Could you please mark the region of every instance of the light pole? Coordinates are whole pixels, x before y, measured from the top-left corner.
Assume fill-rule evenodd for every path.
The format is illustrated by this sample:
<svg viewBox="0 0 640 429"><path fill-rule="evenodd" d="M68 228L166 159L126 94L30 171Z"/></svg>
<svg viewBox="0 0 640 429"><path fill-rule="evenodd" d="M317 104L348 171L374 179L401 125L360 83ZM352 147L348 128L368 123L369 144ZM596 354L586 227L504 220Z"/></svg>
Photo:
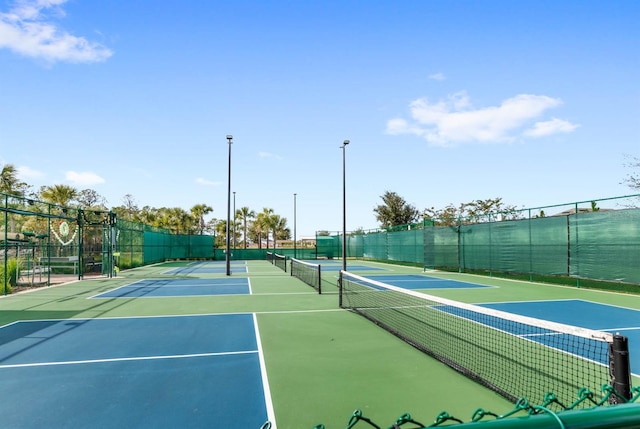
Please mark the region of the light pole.
<svg viewBox="0 0 640 429"><path fill-rule="evenodd" d="M233 246L234 252L236 249L236 199L236 191L233 191Z"/></svg>
<svg viewBox="0 0 640 429"><path fill-rule="evenodd" d="M346 256L347 245L346 240L346 185L345 152L346 146L351 142L348 140L344 140L343 145L341 146L343 154L343 228L342 251L342 270L346 271L347 267Z"/></svg>
<svg viewBox="0 0 640 429"><path fill-rule="evenodd" d="M298 259L297 258L297 247L296 228L296 198L297 194L295 193L293 194L294 198L294 258Z"/></svg>
<svg viewBox="0 0 640 429"><path fill-rule="evenodd" d="M228 201L227 214L226 237L226 275L229 276L231 275L230 261L230 221L231 199L231 148L233 136L231 135L227 135L226 138L228 141Z"/></svg>

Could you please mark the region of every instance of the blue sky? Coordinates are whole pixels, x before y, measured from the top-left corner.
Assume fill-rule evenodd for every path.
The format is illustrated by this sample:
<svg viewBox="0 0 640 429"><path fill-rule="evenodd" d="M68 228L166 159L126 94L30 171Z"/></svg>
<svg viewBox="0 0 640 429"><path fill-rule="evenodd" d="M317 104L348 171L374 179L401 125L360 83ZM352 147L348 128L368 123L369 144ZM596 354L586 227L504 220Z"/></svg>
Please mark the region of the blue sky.
<svg viewBox="0 0 640 429"><path fill-rule="evenodd" d="M236 192L236 208L247 206L259 213L266 206L287 219L292 229L295 192L297 237L342 228L342 141L350 139L346 151L347 229L378 227L373 210L385 191L394 191L419 210L499 197L509 206L533 207L632 194L622 180L632 171L624 167L628 155L640 157L640 2L634 1L248 1L188 1L0 0L0 164L11 163L19 167L21 178L38 189L40 185L63 184L96 190L114 207L129 193L140 206L189 208L202 202L214 207L213 217L226 219L228 146L225 135L233 134L231 189Z"/></svg>

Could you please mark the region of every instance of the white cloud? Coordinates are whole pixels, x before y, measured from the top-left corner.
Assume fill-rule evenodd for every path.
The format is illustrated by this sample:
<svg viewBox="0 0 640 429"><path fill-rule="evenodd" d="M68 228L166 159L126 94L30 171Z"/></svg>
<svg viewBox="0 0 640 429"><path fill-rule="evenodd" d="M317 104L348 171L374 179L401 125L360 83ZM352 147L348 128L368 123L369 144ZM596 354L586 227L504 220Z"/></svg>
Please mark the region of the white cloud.
<svg viewBox="0 0 640 429"><path fill-rule="evenodd" d="M525 131L524 134L525 136L536 137L543 137L559 133L570 133L580 126L578 124L573 124L568 121L556 118L554 118L548 121L539 122L535 123L533 127Z"/></svg>
<svg viewBox="0 0 640 429"><path fill-rule="evenodd" d="M105 183L105 180L97 174L90 172L84 172L66 171L65 176L66 180L76 185L89 186Z"/></svg>
<svg viewBox="0 0 640 429"><path fill-rule="evenodd" d="M37 179L43 177L44 177L44 173L41 172L30 168L30 167L25 166L21 166L17 168L17 170L18 176L22 179Z"/></svg>
<svg viewBox="0 0 640 429"><path fill-rule="evenodd" d="M446 76L442 73L438 72L440 73L435 73L428 76L428 78L433 80L442 81L446 80Z"/></svg>
<svg viewBox="0 0 640 429"><path fill-rule="evenodd" d="M458 92L445 99L433 102L425 98L415 100L409 104L411 119L395 118L388 121L386 132L390 134L412 134L423 137L431 144L438 146L451 146L464 143L493 143L510 142L521 136L533 136L538 137L559 132L571 132L577 127L566 121L558 119L538 122L531 128L525 131L523 129L530 126L533 121L550 109L558 106L563 102L559 99L541 95L521 94L502 101L499 105L474 109L466 92Z"/></svg>
<svg viewBox="0 0 640 429"><path fill-rule="evenodd" d="M197 178L196 181L196 183L201 185L208 186L217 186L221 185L221 182L217 182L206 180L208 179L201 178Z"/></svg>
<svg viewBox="0 0 640 429"><path fill-rule="evenodd" d="M271 158L279 160L282 160L282 157L278 155L272 153L261 151L257 154L261 158Z"/></svg>
<svg viewBox="0 0 640 429"><path fill-rule="evenodd" d="M9 12L0 13L0 48L8 49L24 56L41 59L51 63L61 61L75 63L83 63L104 61L112 55L112 51L100 43L92 42L82 37L75 36L56 25L49 15L54 14L65 16L61 6L68 0L18 0Z"/></svg>

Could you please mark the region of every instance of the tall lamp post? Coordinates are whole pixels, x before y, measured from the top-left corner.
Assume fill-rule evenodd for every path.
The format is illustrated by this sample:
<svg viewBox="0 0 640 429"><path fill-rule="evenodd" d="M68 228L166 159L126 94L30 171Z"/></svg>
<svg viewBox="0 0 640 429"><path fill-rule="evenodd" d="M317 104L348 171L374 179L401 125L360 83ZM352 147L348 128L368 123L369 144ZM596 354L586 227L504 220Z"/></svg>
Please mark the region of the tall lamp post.
<svg viewBox="0 0 640 429"><path fill-rule="evenodd" d="M233 191L233 249L235 252L236 248L236 198L236 191Z"/></svg>
<svg viewBox="0 0 640 429"><path fill-rule="evenodd" d="M344 140L343 145L341 146L343 154L343 228L342 251L342 270L346 271L347 267L346 256L347 249L346 236L346 185L345 152L346 146L351 142L348 140Z"/></svg>
<svg viewBox="0 0 640 429"><path fill-rule="evenodd" d="M226 236L226 275L229 276L231 275L230 261L230 222L231 200L231 148L233 136L231 135L227 135L226 138L228 141L228 202L227 213Z"/></svg>
<svg viewBox="0 0 640 429"><path fill-rule="evenodd" d="M293 194L294 198L294 245L294 258L298 259L297 258L297 246L296 227L296 198L297 194L295 193Z"/></svg>

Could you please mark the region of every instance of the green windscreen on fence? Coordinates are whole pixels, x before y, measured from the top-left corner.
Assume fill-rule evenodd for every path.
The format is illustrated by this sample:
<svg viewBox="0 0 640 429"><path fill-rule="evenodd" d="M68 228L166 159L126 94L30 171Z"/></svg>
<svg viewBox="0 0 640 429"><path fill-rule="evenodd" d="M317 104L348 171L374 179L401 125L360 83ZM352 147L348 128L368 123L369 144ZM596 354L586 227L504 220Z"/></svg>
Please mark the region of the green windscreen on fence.
<svg viewBox="0 0 640 429"><path fill-rule="evenodd" d="M561 275L568 275L568 266L567 221L565 216L555 218L539 218L465 225L460 226L460 246L461 252L460 259L462 268L474 270L486 270L519 273L527 273L534 272L538 274Z"/></svg>
<svg viewBox="0 0 640 429"><path fill-rule="evenodd" d="M329 259L340 258L342 254L341 245L341 240L338 235L328 236L321 236L319 235L316 237L317 255L318 258L324 258Z"/></svg>
<svg viewBox="0 0 640 429"><path fill-rule="evenodd" d="M388 232L387 234L388 250L388 259L394 261L403 261L422 264L424 255L422 249L424 241L424 235L422 229L412 229Z"/></svg>
<svg viewBox="0 0 640 429"><path fill-rule="evenodd" d="M577 203L570 209L551 216L545 215L542 209L534 215L531 210L524 210L515 216L507 218L499 215L486 216L484 220L474 219L461 219L427 222L396 227L392 230L359 231L355 234L347 235L347 257L421 264L426 268L435 268L464 271L484 271L500 273L554 276L640 284L640 208L598 209L593 201L591 208L579 208ZM328 237L318 237L318 255L341 254L341 233Z"/></svg>
<svg viewBox="0 0 640 429"><path fill-rule="evenodd" d="M155 227L135 222L119 219L117 223L117 252L116 265L121 269L136 267L161 262L172 259L214 259L214 237L207 235L173 234L167 229Z"/></svg>
<svg viewBox="0 0 640 429"><path fill-rule="evenodd" d="M640 210L618 210L614 211L601 211L570 216L570 227L571 241L570 245L571 261L571 275L583 278L606 280L613 280L631 283L640 283Z"/></svg>
<svg viewBox="0 0 640 429"><path fill-rule="evenodd" d="M427 268L458 268L460 263L459 258L459 240L458 227L442 227L426 226L424 230L424 247L423 251L424 259L424 266Z"/></svg>

